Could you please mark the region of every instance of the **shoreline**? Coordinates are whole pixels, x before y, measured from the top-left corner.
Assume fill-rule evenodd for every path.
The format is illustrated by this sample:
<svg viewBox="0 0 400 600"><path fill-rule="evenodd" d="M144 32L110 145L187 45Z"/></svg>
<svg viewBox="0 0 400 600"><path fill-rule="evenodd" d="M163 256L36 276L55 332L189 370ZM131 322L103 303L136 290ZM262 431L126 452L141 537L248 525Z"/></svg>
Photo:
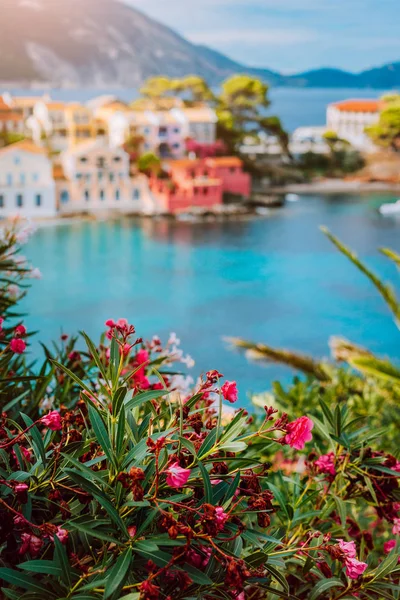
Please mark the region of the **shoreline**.
<svg viewBox="0 0 400 600"><path fill-rule="evenodd" d="M346 193L362 193L385 192L396 192L400 193L400 183L395 184L384 182L372 182L352 181L340 179L328 179L321 181L316 181L308 183L290 184L283 186L272 187L268 192L272 194L281 194L294 193L298 194L315 193L323 194Z"/></svg>

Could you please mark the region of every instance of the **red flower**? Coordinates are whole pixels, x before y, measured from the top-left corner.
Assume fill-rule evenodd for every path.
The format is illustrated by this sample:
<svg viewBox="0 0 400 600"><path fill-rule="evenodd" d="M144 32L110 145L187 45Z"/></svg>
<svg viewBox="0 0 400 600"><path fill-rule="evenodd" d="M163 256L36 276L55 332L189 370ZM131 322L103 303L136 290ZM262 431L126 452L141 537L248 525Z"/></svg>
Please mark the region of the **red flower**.
<svg viewBox="0 0 400 600"><path fill-rule="evenodd" d="M328 474L332 475L336 475L336 470L334 461L335 457L334 453L331 452L325 455L321 455L318 460L315 461L315 465L320 473Z"/></svg>
<svg viewBox="0 0 400 600"><path fill-rule="evenodd" d="M62 429L62 420L60 415L57 411L53 411L41 418L40 421L44 424L50 429L54 431L57 431Z"/></svg>
<svg viewBox="0 0 400 600"><path fill-rule="evenodd" d="M312 420L305 416L303 416L288 424L286 428L287 434L284 438L284 442L293 448L301 451L304 447L306 442L311 441L312 437L311 431L314 425Z"/></svg>
<svg viewBox="0 0 400 600"><path fill-rule="evenodd" d="M68 535L69 535L67 530L63 529L60 527L58 527L57 530L56 535L58 539L59 539L61 543L66 544L66 543L68 539Z"/></svg>
<svg viewBox="0 0 400 600"><path fill-rule="evenodd" d="M190 469L185 469L181 467L178 462L174 462L166 471L168 474L166 480L167 485L174 488L180 488L186 485L191 473Z"/></svg>
<svg viewBox="0 0 400 600"><path fill-rule="evenodd" d="M15 329L15 335L18 336L23 336L25 335L27 331L24 325L20 324L22 325L18 325Z"/></svg>
<svg viewBox="0 0 400 600"><path fill-rule="evenodd" d="M221 389L222 394L225 400L230 401L228 402L232 403L236 402L238 398L238 394L237 385L235 381L230 382L229 381L225 382Z"/></svg>
<svg viewBox="0 0 400 600"><path fill-rule="evenodd" d="M384 543L384 547L383 545L384 551L386 553L390 553L392 549L394 549L396 546L396 542L395 538Z"/></svg>
<svg viewBox="0 0 400 600"><path fill-rule="evenodd" d="M356 579L362 575L366 569L368 565L365 563L358 560L354 558L347 558L345 562L346 570L346 575L351 579Z"/></svg>
<svg viewBox="0 0 400 600"><path fill-rule="evenodd" d="M21 533L21 545L19 549L19 554L24 554L28 551L34 559L39 554L42 547L43 543L42 539L32 534L28 533Z"/></svg>
<svg viewBox="0 0 400 600"><path fill-rule="evenodd" d="M15 493L18 501L23 504L26 504L28 501L28 496L27 492L29 488L28 484L22 483L17 483L14 488Z"/></svg>
<svg viewBox="0 0 400 600"><path fill-rule="evenodd" d="M17 354L21 354L25 351L26 347L26 344L22 339L18 338L13 338L10 343L10 347L11 351Z"/></svg>

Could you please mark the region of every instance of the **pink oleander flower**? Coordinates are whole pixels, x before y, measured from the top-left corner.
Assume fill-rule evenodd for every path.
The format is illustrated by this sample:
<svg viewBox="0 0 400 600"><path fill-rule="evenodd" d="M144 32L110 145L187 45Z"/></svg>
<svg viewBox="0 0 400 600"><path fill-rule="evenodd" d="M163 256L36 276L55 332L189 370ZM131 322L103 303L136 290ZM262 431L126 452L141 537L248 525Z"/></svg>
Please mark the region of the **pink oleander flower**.
<svg viewBox="0 0 400 600"><path fill-rule="evenodd" d="M320 473L328 474L334 476L336 475L336 470L334 462L335 456L333 452L332 452L325 455L321 455L314 463Z"/></svg>
<svg viewBox="0 0 400 600"><path fill-rule="evenodd" d="M68 537L69 536L68 531L60 527L58 527L57 530L56 535L60 542L64 544L67 543Z"/></svg>
<svg viewBox="0 0 400 600"><path fill-rule="evenodd" d="M400 518L395 518L393 521L394 526L393 524L392 533L395 535L400 535Z"/></svg>
<svg viewBox="0 0 400 600"><path fill-rule="evenodd" d="M298 450L302 450L307 442L311 441L312 437L311 430L313 429L314 425L313 421L306 416L302 416L287 425L286 429L287 433L284 438L284 442L293 448Z"/></svg>
<svg viewBox="0 0 400 600"><path fill-rule="evenodd" d="M225 524L229 517L224 511L222 507L216 507L215 512L215 517L217 522L218 528L221 532L224 528Z"/></svg>
<svg viewBox="0 0 400 600"><path fill-rule="evenodd" d="M393 470L397 472L400 472L400 461L396 461L396 463L392 468L391 466L392 470Z"/></svg>
<svg viewBox="0 0 400 600"><path fill-rule="evenodd" d="M116 326L116 324L113 319L108 319L105 323L106 326L110 328L112 328Z"/></svg>
<svg viewBox="0 0 400 600"><path fill-rule="evenodd" d="M28 551L34 559L39 554L42 547L43 543L42 539L32 534L28 533L21 533L21 545L19 549L19 554L24 554Z"/></svg>
<svg viewBox="0 0 400 600"><path fill-rule="evenodd" d="M237 385L235 381L230 382L228 381L224 383L224 384L221 388L222 396L223 394L224 399L232 403L236 402L238 398L238 394Z"/></svg>
<svg viewBox="0 0 400 600"><path fill-rule="evenodd" d="M135 537L137 530L136 526L131 526L127 528L128 532L130 537Z"/></svg>
<svg viewBox="0 0 400 600"><path fill-rule="evenodd" d="M166 480L167 485L174 488L180 488L185 486L191 474L191 470L180 467L179 462L174 462L166 471L168 474Z"/></svg>
<svg viewBox="0 0 400 600"><path fill-rule="evenodd" d="M22 339L18 338L13 338L10 343L10 347L11 351L17 354L21 354L25 351L26 347L26 344Z"/></svg>
<svg viewBox="0 0 400 600"><path fill-rule="evenodd" d="M30 273L30 277L34 279L40 279L42 278L42 274L39 268L33 268Z"/></svg>
<svg viewBox="0 0 400 600"><path fill-rule="evenodd" d="M0 317L0 333L3 329L4 318L2 317Z"/></svg>
<svg viewBox="0 0 400 600"><path fill-rule="evenodd" d="M368 565L365 563L360 561L355 558L346 558L345 562L346 570L346 575L351 579L356 579L362 575L366 569Z"/></svg>
<svg viewBox="0 0 400 600"><path fill-rule="evenodd" d="M396 546L396 542L395 538L384 543L384 547L383 545L384 551L386 553L390 553Z"/></svg>
<svg viewBox="0 0 400 600"><path fill-rule="evenodd" d="M135 357L135 363L138 365L145 365L149 360L149 353L146 349L142 349L137 352L137 353Z"/></svg>
<svg viewBox="0 0 400 600"><path fill-rule="evenodd" d="M345 554L346 558L355 558L356 556L356 546L354 541L348 542L347 542L342 539L338 539L338 545L341 551Z"/></svg>
<svg viewBox="0 0 400 600"><path fill-rule="evenodd" d="M27 331L24 325L20 324L22 325L18 325L15 329L15 335L16 337L20 337L25 335Z"/></svg>
<svg viewBox="0 0 400 600"><path fill-rule="evenodd" d="M71 351L73 352L69 353L68 358L71 362L76 362L81 360L81 356L79 352L77 351Z"/></svg>
<svg viewBox="0 0 400 600"><path fill-rule="evenodd" d="M40 421L50 429L53 431L57 431L62 429L62 420L60 415L58 411L51 411L51 412L41 418Z"/></svg>
<svg viewBox="0 0 400 600"><path fill-rule="evenodd" d="M23 504L26 504L28 501L28 496L27 492L29 488L28 484L22 483L17 483L14 488L15 493L18 501Z"/></svg>

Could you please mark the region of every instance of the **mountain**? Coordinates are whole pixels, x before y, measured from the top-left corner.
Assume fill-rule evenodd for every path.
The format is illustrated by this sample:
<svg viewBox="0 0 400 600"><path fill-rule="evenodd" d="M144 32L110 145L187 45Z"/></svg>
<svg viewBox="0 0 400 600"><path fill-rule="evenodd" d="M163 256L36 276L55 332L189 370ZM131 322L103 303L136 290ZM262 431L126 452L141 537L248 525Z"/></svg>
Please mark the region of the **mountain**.
<svg viewBox="0 0 400 600"><path fill-rule="evenodd" d="M354 87L391 88L400 87L400 62L355 74L335 69L321 69L290 76L286 76L272 70L252 68L241 64L208 47L192 44L174 31L119 0L1 0L0 35L0 82L21 86L36 84L57 87L89 87L94 88L137 87L149 76L165 74L171 77L180 77L190 74L199 74L213 86L234 73L246 72L262 78L271 85L305 87Z"/></svg>

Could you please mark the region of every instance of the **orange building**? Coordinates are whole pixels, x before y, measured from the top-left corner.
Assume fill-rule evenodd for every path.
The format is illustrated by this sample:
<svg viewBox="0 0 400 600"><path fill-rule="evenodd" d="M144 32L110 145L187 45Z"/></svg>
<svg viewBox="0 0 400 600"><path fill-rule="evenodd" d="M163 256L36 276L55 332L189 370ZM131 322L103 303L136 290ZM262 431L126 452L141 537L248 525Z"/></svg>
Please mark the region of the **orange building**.
<svg viewBox="0 0 400 600"><path fill-rule="evenodd" d="M247 198L251 195L251 179L249 175L243 172L243 164L241 160L235 157L222 157L220 158L198 159L186 159L170 161L165 166L165 174L161 177L152 176L150 182L151 191L157 202L159 209L164 212L174 213L183 212L195 207L210 209L223 203L224 193L228 193Z"/></svg>

